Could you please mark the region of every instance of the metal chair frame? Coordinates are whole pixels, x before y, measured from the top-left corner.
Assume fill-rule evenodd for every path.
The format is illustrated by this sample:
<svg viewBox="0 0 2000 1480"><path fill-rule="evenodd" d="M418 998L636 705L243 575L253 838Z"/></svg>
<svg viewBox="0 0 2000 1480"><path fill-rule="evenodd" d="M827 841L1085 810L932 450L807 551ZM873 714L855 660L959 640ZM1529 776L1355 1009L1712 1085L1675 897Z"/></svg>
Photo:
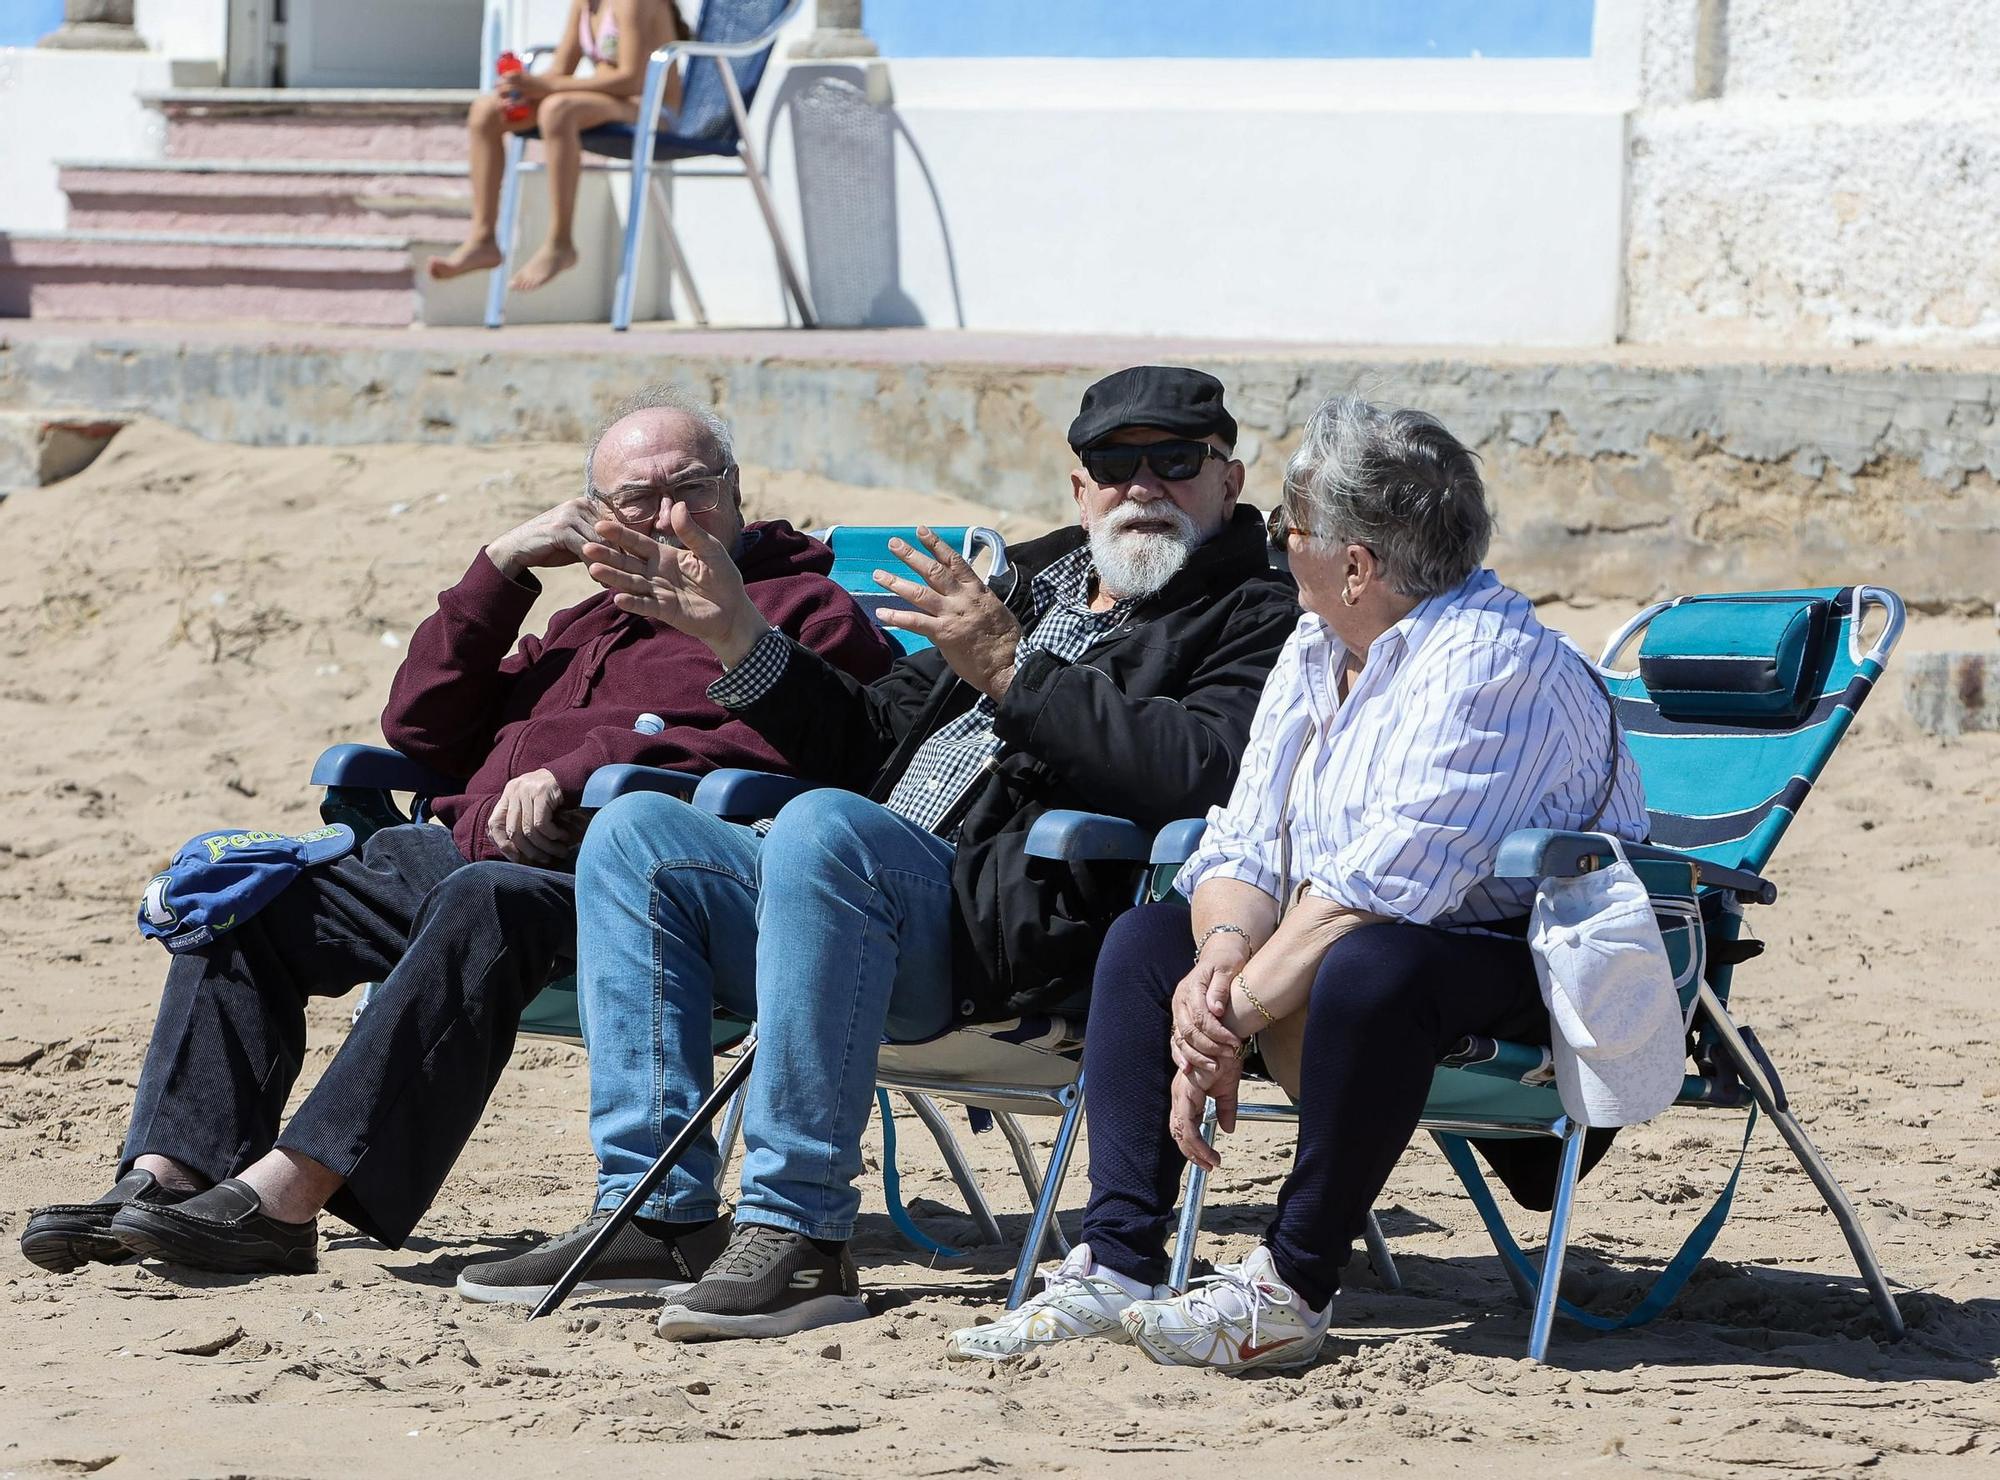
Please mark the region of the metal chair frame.
<svg viewBox="0 0 2000 1480"><path fill-rule="evenodd" d="M614 289L611 328L622 333L630 327L643 248L648 201L659 214L671 273L681 281L696 323L706 328L709 320L672 219L672 210L658 175L716 178L742 177L748 181L771 239L784 287L803 327L816 328L818 321L808 290L785 241L767 179L751 137L748 107L729 62L770 48L803 1L788 0L780 14L760 36L739 42L675 41L656 50L649 60L628 168L629 191L618 275ZM690 69L704 58L716 65L736 128L735 167L712 163L704 168L683 168L681 159L654 162L667 80L676 57L688 57ZM517 242L521 174L545 168L525 161L526 137L518 133L508 135L497 226L503 262L489 274L484 325L501 328ZM557 49L553 43L524 48L522 59L528 69ZM696 159L721 160L723 156L701 155Z"/></svg>

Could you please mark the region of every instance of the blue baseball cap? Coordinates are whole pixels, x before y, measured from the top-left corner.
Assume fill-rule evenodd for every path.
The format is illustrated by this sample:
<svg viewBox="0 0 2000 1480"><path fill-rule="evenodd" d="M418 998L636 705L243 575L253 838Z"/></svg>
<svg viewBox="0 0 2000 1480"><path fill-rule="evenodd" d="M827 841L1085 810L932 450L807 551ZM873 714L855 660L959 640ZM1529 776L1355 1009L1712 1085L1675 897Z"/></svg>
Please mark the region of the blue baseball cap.
<svg viewBox="0 0 2000 1480"><path fill-rule="evenodd" d="M350 826L335 823L295 836L260 830L217 830L194 837L177 851L167 869L150 879L138 912L139 930L177 953L205 946L267 905L306 867L338 860L353 850L356 839Z"/></svg>

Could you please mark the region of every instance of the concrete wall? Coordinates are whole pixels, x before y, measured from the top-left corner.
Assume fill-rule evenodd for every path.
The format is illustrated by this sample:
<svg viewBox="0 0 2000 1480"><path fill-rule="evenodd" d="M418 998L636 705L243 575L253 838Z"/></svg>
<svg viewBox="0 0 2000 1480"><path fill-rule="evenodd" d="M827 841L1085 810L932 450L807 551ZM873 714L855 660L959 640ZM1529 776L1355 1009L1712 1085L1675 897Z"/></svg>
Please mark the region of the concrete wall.
<svg viewBox="0 0 2000 1480"><path fill-rule="evenodd" d="M1532 595L1637 600L1677 590L1879 581L1926 608L1990 611L2000 559L2000 375L1746 362L1666 365L1555 358L1514 362L1303 357L1204 361L1224 379L1242 427L1251 502L1267 507L1304 420L1322 396L1363 384L1379 397L1428 408L1479 449L1500 517L1495 563ZM519 336L501 348L491 337L275 347L252 336L179 340L157 333L70 339L37 331L0 344L0 410L60 406L149 413L215 439L269 445L309 442L576 440L639 380L663 373L657 350L636 334L615 352L552 353ZM946 491L1051 520L1066 520L1069 456L1062 435L1084 386L1110 365L917 359L923 346L889 340L899 360L870 360L851 335L839 356L818 336L817 359L726 351L722 336L678 335L671 373L710 395L734 423L741 457L753 465L813 470L852 483ZM1105 349L1125 361L1131 345Z"/></svg>
<svg viewBox="0 0 2000 1480"><path fill-rule="evenodd" d="M1626 336L1632 340L1720 345L1967 344L2000 342L2000 337L2000 80L2000 20L1990 6L1917 0L1647 0L1640 106L1631 120Z"/></svg>

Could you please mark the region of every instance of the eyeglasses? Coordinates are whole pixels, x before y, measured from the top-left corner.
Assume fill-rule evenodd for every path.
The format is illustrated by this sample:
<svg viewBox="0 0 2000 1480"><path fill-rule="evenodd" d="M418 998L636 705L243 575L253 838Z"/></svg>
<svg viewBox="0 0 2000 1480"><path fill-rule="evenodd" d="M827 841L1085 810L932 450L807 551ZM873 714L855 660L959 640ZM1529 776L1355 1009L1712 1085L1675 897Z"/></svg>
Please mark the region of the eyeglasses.
<svg viewBox="0 0 2000 1480"><path fill-rule="evenodd" d="M1174 482L1185 481L1196 476L1210 457L1227 462L1232 456L1206 442L1175 439L1139 445L1105 445L1084 450L1079 456L1084 468L1100 486L1129 482L1136 474L1141 460L1161 479Z"/></svg>
<svg viewBox="0 0 2000 1480"><path fill-rule="evenodd" d="M1267 536L1271 550L1279 555L1288 552L1290 537L1295 534L1311 539L1311 530L1288 523L1288 513L1282 497L1268 515L1266 521Z"/></svg>
<svg viewBox="0 0 2000 1480"><path fill-rule="evenodd" d="M730 465L715 473L684 478L662 489L624 488L608 494L592 487L587 491L592 499L608 509L622 522L636 524L656 522L663 505L671 502L685 507L691 515L713 511L720 504L723 486L735 467Z"/></svg>

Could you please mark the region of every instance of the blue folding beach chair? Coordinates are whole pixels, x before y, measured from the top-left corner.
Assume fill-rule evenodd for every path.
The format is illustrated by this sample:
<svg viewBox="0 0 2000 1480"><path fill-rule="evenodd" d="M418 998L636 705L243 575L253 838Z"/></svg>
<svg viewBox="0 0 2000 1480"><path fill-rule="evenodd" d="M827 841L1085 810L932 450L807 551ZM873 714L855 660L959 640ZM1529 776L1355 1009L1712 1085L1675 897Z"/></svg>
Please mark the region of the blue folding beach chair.
<svg viewBox="0 0 2000 1480"><path fill-rule="evenodd" d="M930 1093L947 1094L955 1087L984 1085L985 1097L968 1103L991 1112L1008 1140L1032 1204L1039 1200L1041 1185L1027 1139L1011 1113L1061 1113L1074 1104L1078 1035L1057 1017L986 1026L927 1046L887 1052L884 1086L898 1090L932 1135L984 1241L999 1244L1003 1237L977 1180ZM427 819L429 799L457 792L459 784L386 747L342 743L324 751L313 768L310 783L327 788L320 806L323 819L348 823L362 840L381 827ZM580 801L584 809L597 810L630 791L676 794L720 816L751 822L765 818L812 785L796 778L730 769L705 776L642 766L613 764L593 772ZM902 565L888 547L893 538L917 544L914 526L835 526L815 532L835 553L831 577L872 613L906 603L874 585L873 571ZM527 1007L520 1022L521 1033L581 1039L575 976L554 979ZM1005 543L995 530L973 526L936 526L932 531L974 563L986 558L988 579L1007 570ZM723 1153L717 1174L722 1185L741 1119L742 1096L732 1098L717 1134ZM754 1025L727 1014L717 1014L711 1036L718 1053L744 1041ZM912 1242L929 1249L937 1247L909 1221L892 1180L889 1190L892 1216ZM906 652L929 645L914 633L891 631ZM1046 856L1060 859L1073 839L1056 835ZM1051 836L1045 830L1028 841L1032 852ZM885 1117L885 1135L893 1138L893 1121ZM366 990L355 1011L366 1009Z"/></svg>
<svg viewBox="0 0 2000 1480"><path fill-rule="evenodd" d="M1905 1327L1864 1229L1850 1201L1791 1110L1778 1073L1756 1037L1727 1011L1733 968L1763 948L1740 937L1742 905L1777 899L1761 870L1881 672L1904 627L1901 601L1878 587L1688 597L1648 607L1611 638L1600 665L1644 779L1652 826L1652 844L1625 849L1652 897L1690 1022L1692 1067L1676 1104L1687 1108L1746 1108L1745 1144L1759 1112L1771 1118L1834 1214L1886 1329L1899 1338ZM1559 1285L1586 1129L1563 1114L1547 1047L1471 1037L1457 1045L1436 1071L1423 1119L1475 1203L1518 1293L1532 1311L1527 1355L1542 1360L1557 1311L1598 1330L1635 1327L1666 1308L1711 1244L1727 1215L1741 1166L1740 1155L1717 1200L1633 1311L1614 1320L1561 1301ZM1466 1138L1554 1137L1561 1147L1546 1247L1539 1267L1521 1253L1478 1166ZM1516 834L1502 846L1497 872L1528 880L1574 876L1613 861L1601 835L1534 830ZM1197 1170L1189 1178L1170 1279L1185 1287L1198 1234L1206 1178ZM1164 830L1154 842L1154 867L1170 871L1198 845L1203 823L1190 819ZM1241 1121L1294 1119L1289 1103L1240 1104ZM1633 638L1642 638L1636 670L1612 667ZM1862 628L1870 611L1883 617L1881 632L1864 648ZM1371 1227L1370 1252L1379 1271L1392 1270Z"/></svg>
<svg viewBox="0 0 2000 1480"><path fill-rule="evenodd" d="M428 820L430 799L457 793L461 784L387 747L347 743L328 748L316 760L308 783L326 788L319 807L323 820L352 826L359 844L381 827ZM914 527L837 526L816 532L835 552L831 577L871 612L902 603L873 584L872 571L901 565L887 550L892 537L916 543ZM628 791L643 790L694 798L700 776L652 767L617 765L599 768L588 781L581 803L585 809L598 809ZM581 1039L574 975L566 975L547 986L524 1010L520 1032ZM1005 569L1005 542L990 528L943 525L933 530L971 561L987 551L998 569ZM718 1046L742 1038L742 1025L719 1020L716 1032ZM907 652L926 644L912 634L892 634ZM356 1010L366 1006L365 991Z"/></svg>

